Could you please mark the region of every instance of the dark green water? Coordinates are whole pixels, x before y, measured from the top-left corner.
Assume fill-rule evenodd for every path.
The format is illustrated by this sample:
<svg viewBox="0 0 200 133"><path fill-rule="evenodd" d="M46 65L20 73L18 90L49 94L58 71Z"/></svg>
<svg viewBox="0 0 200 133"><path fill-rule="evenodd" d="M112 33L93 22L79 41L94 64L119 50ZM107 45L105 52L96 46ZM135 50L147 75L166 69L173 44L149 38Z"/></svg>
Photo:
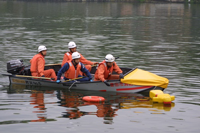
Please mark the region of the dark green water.
<svg viewBox="0 0 200 133"><path fill-rule="evenodd" d="M133 131L139 133L149 132L153 133L168 132L195 133L200 131L199 125L200 119L199 111L200 109L200 80L199 75L200 57L200 5L180 4L159 4L145 3L141 4L129 3L117 3L113 2L99 3L91 2L87 3L65 2L38 2L8 1L0 1L0 72L5 74L7 61L14 59L23 59L25 64L29 64L29 60L36 54L38 46L42 44L48 48L48 52L46 58L46 64L61 63L64 53L68 50L67 43L72 40L76 42L78 46L78 51L88 59L98 62L102 61L106 54L110 53L119 58L116 63L123 67L137 67L157 74L168 78L170 82L168 87L164 92L176 96L174 103L171 107L166 107L162 105L152 104L143 94L136 94L106 93L69 91L55 90L48 88L38 88L23 86L9 86L9 81L7 77L0 76L0 132L4 133L23 132L41 132L45 133L64 132L86 133L103 132L123 132L132 133ZM106 103L102 105L88 105L77 98L84 95L101 95L108 99Z"/></svg>

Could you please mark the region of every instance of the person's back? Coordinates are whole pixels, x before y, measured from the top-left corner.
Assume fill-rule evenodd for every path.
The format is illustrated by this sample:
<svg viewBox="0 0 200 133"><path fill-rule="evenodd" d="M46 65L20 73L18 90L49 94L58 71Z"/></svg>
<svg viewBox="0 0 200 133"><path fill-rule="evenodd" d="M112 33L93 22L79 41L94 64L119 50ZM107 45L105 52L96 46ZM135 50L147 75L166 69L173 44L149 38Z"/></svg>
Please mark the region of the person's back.
<svg viewBox="0 0 200 133"><path fill-rule="evenodd" d="M52 69L44 70L45 65L45 61L44 57L45 57L47 52L47 48L44 46L42 45L38 47L38 54L35 55L30 61L31 65L30 69L32 77L33 76L41 77L45 77L52 78L55 82L57 79L57 78L54 70Z"/></svg>
<svg viewBox="0 0 200 133"><path fill-rule="evenodd" d="M44 70L43 69L45 64L45 60L43 55L40 53L36 54L30 61L31 65L30 69L32 76L38 76L40 77L45 74L43 72Z"/></svg>

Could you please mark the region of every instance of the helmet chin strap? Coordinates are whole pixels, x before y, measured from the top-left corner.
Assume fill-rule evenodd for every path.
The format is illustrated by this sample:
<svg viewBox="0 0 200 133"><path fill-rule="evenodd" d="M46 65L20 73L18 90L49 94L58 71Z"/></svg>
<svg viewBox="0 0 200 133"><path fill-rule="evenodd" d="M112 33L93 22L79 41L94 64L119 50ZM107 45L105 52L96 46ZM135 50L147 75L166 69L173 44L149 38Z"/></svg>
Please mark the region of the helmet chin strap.
<svg viewBox="0 0 200 133"><path fill-rule="evenodd" d="M69 49L72 54L74 52L70 49L72 48ZM77 47L76 46L76 48L77 48ZM75 52L76 52L76 51L75 50Z"/></svg>
<svg viewBox="0 0 200 133"><path fill-rule="evenodd" d="M78 63L77 64L73 58L73 64L76 66Z"/></svg>
<svg viewBox="0 0 200 133"><path fill-rule="evenodd" d="M41 50L40 54L41 52L41 55L45 56Z"/></svg>
<svg viewBox="0 0 200 133"><path fill-rule="evenodd" d="M73 53L71 50L70 48L70 52Z"/></svg>
<svg viewBox="0 0 200 133"><path fill-rule="evenodd" d="M112 68L110 67L114 66L114 63L110 66L109 67L107 63L107 68Z"/></svg>

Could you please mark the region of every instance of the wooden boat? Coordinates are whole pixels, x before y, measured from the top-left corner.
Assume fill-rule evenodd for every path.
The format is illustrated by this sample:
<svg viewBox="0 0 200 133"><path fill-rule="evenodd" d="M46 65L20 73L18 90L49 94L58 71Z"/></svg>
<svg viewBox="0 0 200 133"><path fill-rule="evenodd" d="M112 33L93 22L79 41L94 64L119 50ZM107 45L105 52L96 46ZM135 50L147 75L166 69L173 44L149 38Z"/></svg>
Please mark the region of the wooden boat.
<svg viewBox="0 0 200 133"><path fill-rule="evenodd" d="M120 92L133 93L152 90L154 89L163 90L167 87L168 83L168 79L164 78L152 73L136 68L133 69L129 68L121 68L123 72L124 76L124 79L118 80L108 80L109 86L104 83L100 81L96 81L90 82L91 81L81 82L62 82L58 84L54 81L52 81L48 78L31 76L30 70L30 66L25 67L21 63L20 65L21 60L15 61L17 60L13 61L12 61L7 64L7 72L12 73L10 74L2 74L9 77L10 84L19 84L23 85L36 86L53 87L61 89L68 89L89 90L101 91L105 92L110 91ZM58 72L62 65L58 64L51 64L45 66L45 70L48 69L54 69L56 73ZM92 74L93 78L96 70L96 66L93 66L91 72L91 76ZM115 74L117 73L112 73Z"/></svg>

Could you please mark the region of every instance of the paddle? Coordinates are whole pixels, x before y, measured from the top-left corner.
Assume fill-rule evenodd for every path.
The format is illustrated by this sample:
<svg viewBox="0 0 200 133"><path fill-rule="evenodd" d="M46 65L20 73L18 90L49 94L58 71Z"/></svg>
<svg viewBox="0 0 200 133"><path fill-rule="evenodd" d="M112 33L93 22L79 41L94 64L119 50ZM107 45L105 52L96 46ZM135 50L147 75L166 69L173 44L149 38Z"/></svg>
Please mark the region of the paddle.
<svg viewBox="0 0 200 133"><path fill-rule="evenodd" d="M33 78L46 79L51 80L53 78L40 77L32 76L20 75L14 75L17 77L22 77L29 78Z"/></svg>
<svg viewBox="0 0 200 133"><path fill-rule="evenodd" d="M83 78L84 77L79 77L77 78L72 79L68 80L63 81L65 82L73 81L74 80ZM70 89L76 82L77 81L73 82L69 88L67 89Z"/></svg>
<svg viewBox="0 0 200 133"><path fill-rule="evenodd" d="M48 64L46 65L44 66L51 66L60 65L62 64Z"/></svg>
<svg viewBox="0 0 200 133"><path fill-rule="evenodd" d="M79 77L77 78L71 79L63 81L64 82L74 81L73 80L84 78L83 77Z"/></svg>
<svg viewBox="0 0 200 133"><path fill-rule="evenodd" d="M106 84L104 85L110 86L110 84L106 81L102 83Z"/></svg>

